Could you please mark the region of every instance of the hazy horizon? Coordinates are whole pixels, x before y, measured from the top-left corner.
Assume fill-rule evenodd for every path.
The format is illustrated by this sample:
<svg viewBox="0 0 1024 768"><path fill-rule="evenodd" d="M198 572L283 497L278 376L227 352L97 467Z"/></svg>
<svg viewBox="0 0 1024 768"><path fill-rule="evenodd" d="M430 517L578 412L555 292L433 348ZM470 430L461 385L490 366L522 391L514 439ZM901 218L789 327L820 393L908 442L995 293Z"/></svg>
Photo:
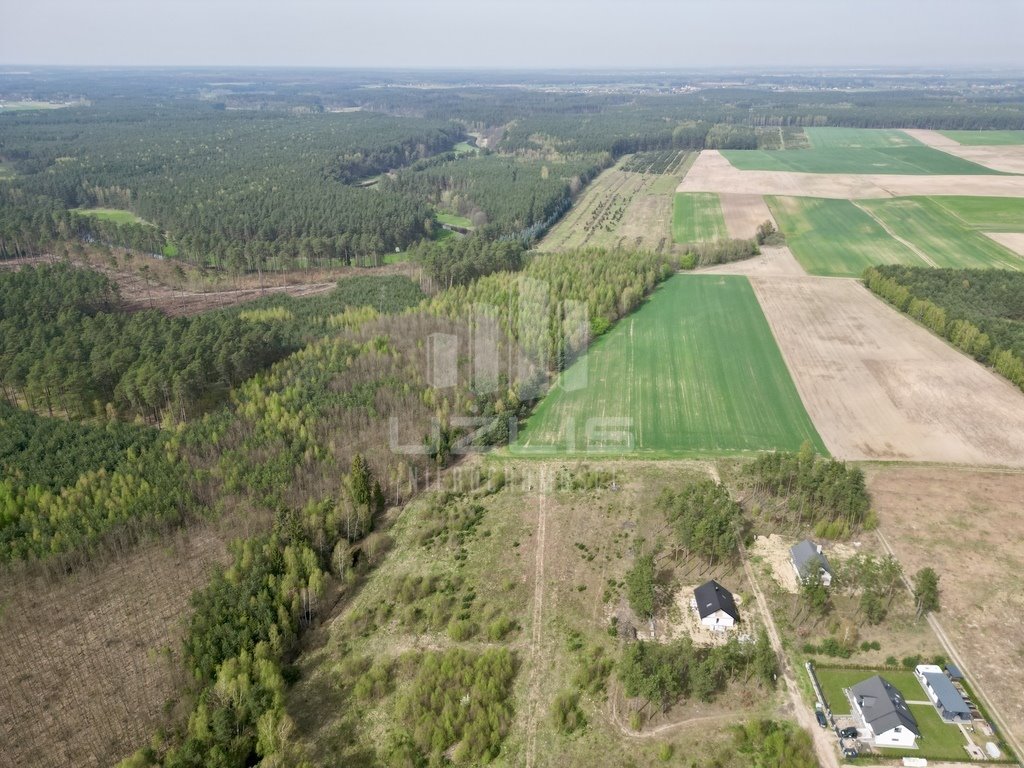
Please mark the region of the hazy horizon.
<svg viewBox="0 0 1024 768"><path fill-rule="evenodd" d="M819 2L812 0L685 2L642 0L626 3L609 0L435 1L393 0L332 2L305 0L283 3L278 0L154 0L144 3L121 0L95 0L87 4L58 0L39 0L30 4L10 4L0 31L0 66L263 67L460 70L764 70L820 68L871 69L1024 69L1024 49L1018 37L1024 26L1024 4L1018 0L988 0L971 4L920 0L891 3L878 0Z"/></svg>

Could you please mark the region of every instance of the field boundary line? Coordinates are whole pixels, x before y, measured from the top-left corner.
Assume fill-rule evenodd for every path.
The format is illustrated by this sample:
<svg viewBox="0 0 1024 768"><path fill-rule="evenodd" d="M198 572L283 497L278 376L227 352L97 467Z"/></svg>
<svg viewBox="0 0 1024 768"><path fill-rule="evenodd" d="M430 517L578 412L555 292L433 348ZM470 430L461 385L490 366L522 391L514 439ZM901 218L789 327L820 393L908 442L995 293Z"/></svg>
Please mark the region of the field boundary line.
<svg viewBox="0 0 1024 768"><path fill-rule="evenodd" d="M933 268L938 268L938 264L935 262L915 245L898 235L880 218L872 211L866 208L855 200L851 200L851 203L869 216L885 230L891 237L905 246L925 262L925 263Z"/></svg>

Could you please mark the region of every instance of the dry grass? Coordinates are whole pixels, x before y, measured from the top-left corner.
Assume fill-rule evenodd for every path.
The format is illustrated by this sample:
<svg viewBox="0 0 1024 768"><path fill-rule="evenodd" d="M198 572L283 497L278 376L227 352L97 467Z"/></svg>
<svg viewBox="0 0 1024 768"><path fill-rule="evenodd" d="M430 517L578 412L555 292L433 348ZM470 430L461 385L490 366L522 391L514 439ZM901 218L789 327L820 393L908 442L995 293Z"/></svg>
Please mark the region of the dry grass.
<svg viewBox="0 0 1024 768"><path fill-rule="evenodd" d="M936 616L966 664L968 678L989 695L1018 742L1024 739L1024 651L1024 521L1021 515L1021 501L1024 497L1024 473L920 467L878 467L866 468L868 483L883 531L909 575L930 565L940 574L941 612Z"/></svg>

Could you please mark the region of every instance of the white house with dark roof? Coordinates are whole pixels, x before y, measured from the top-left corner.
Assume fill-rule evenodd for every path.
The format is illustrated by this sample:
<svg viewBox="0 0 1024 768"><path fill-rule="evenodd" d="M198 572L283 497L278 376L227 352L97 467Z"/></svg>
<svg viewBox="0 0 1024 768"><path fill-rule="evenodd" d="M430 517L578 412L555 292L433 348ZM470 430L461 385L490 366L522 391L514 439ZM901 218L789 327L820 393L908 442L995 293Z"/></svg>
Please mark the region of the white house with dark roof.
<svg viewBox="0 0 1024 768"><path fill-rule="evenodd" d="M948 722L970 722L972 718L971 710L960 693L953 684L945 672L937 665L918 665L915 669L915 675L930 700L935 706L942 719Z"/></svg>
<svg viewBox="0 0 1024 768"><path fill-rule="evenodd" d="M815 569L820 573L822 584L827 587L832 583L833 572L827 559L822 552L822 547L810 540L804 540L790 548L790 557L792 565L799 581L804 582L813 574Z"/></svg>
<svg viewBox="0 0 1024 768"><path fill-rule="evenodd" d="M716 631L723 631L734 626L739 620L739 615L733 595L715 580L711 580L694 589L694 603L702 625Z"/></svg>
<svg viewBox="0 0 1024 768"><path fill-rule="evenodd" d="M864 722L864 730L877 747L915 747L917 738L921 735L918 725L901 692L881 676L876 675L850 688L850 693L856 712Z"/></svg>

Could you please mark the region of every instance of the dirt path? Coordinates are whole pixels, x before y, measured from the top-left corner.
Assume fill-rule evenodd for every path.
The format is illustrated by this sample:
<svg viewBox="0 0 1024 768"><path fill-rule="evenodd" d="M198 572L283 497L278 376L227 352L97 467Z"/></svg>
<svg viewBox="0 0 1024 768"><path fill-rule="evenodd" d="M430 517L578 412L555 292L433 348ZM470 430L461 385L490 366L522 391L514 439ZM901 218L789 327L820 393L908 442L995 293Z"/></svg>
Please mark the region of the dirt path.
<svg viewBox="0 0 1024 768"><path fill-rule="evenodd" d="M811 711L801 697L793 669L785 652L773 618L749 560L745 546L740 542L740 553L748 581L762 615L769 638L780 664L780 668L793 709L793 715L799 725L811 734L820 765L826 768L839 768L838 751L831 731L819 727L810 713Z"/></svg>
<svg viewBox="0 0 1024 768"><path fill-rule="evenodd" d="M938 268L938 264L912 243L898 235L891 227L871 210L865 207L856 201L851 201L853 205L873 219L877 224L883 228L886 233L909 249L930 266L934 268Z"/></svg>
<svg viewBox="0 0 1024 768"><path fill-rule="evenodd" d="M545 563L546 524L548 481L547 468L542 466L539 473L538 486L538 509L536 549L534 575L534 591L532 615L532 629L529 650L530 663L529 708L527 723L525 768L533 768L536 758L537 728L541 681L540 670L540 648L543 630L542 628L545 581L544 577Z"/></svg>
<svg viewBox="0 0 1024 768"><path fill-rule="evenodd" d="M963 656L959 652L935 615L930 613L925 617L952 662L956 664L969 680L976 695L984 704L990 717L999 729L1001 735L1010 745L1018 756L1024 754L1021 742L1012 730L1008 728L1007 723L1000 710L994 706L993 700L978 677L972 673L969 665L965 664ZM898 557L880 528L875 532L879 541L886 552L894 557ZM902 573L901 578L908 591L913 595L913 586L906 573Z"/></svg>

